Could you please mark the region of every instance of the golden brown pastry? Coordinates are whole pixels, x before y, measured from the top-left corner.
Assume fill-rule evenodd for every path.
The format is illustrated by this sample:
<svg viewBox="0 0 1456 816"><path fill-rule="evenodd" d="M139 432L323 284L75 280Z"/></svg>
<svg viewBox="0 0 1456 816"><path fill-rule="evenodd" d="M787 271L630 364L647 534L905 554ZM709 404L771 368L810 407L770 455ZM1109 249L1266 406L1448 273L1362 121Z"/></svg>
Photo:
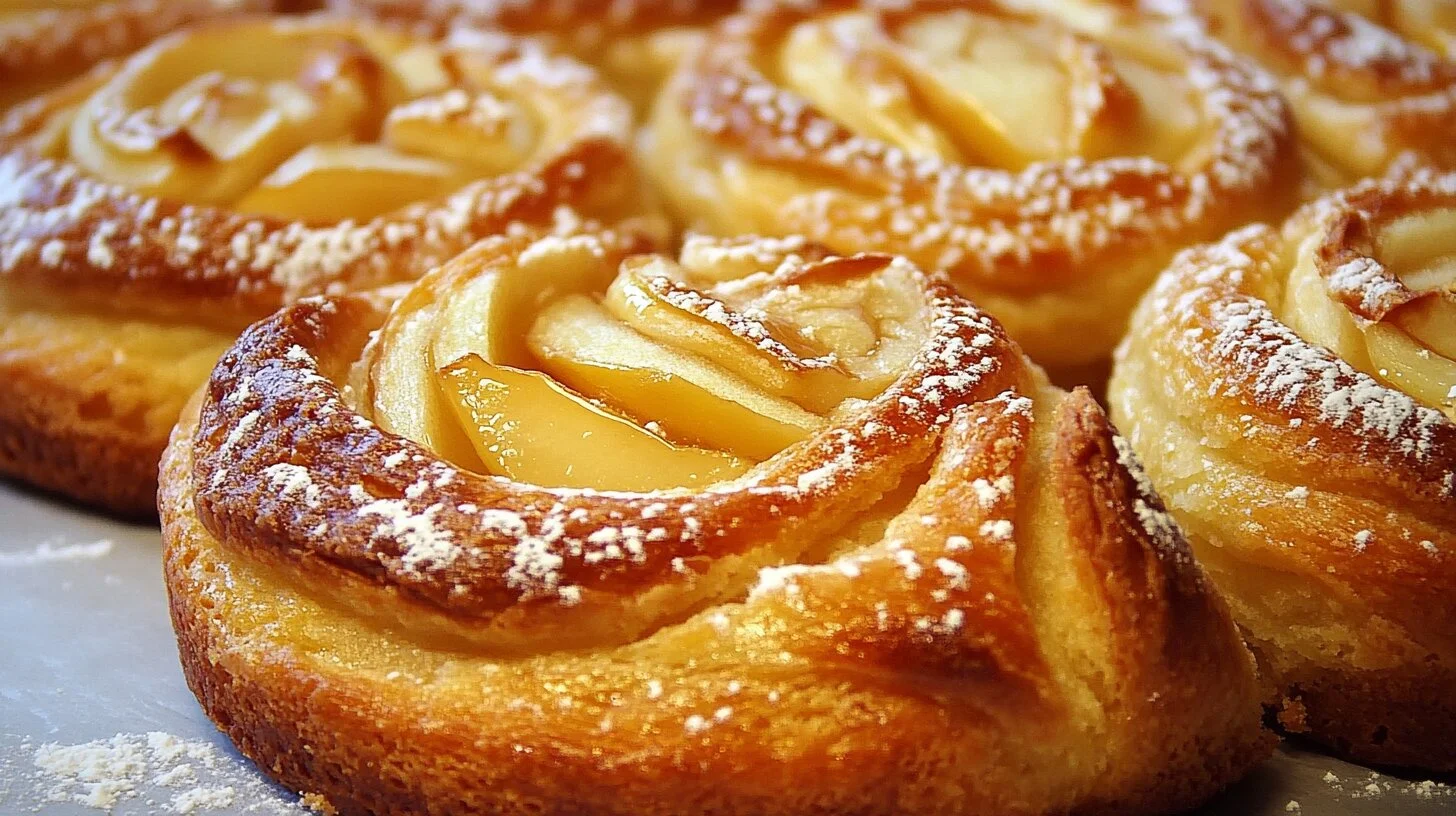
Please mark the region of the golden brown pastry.
<svg viewBox="0 0 1456 816"><path fill-rule="evenodd" d="M1284 723L1362 761L1456 770L1456 632L1449 624L1456 616L1456 197L1456 177L1422 174L1401 181L1371 182L1307 206L1281 229L1254 226L1180 256L1140 307L1119 354L1111 391L1112 409L1216 582L1222 587L1277 693Z"/></svg>
<svg viewBox="0 0 1456 816"><path fill-rule="evenodd" d="M434 34L458 27L481 30L499 30L542 38L548 44L598 67L616 88L638 104L644 106L681 58L700 43L707 27L717 19L736 10L744 0L497 0L327 0L327 6L342 13L367 15Z"/></svg>
<svg viewBox="0 0 1456 816"><path fill-rule="evenodd" d="M77 76L102 60L125 56L178 27L202 19L249 11L260 11L279 4L267 0L58 0L0 0L0 112L6 107Z"/></svg>
<svg viewBox="0 0 1456 816"><path fill-rule="evenodd" d="M1217 36L1277 74L1297 120L1304 163L1312 186L1326 191L1382 174L1403 158L1448 170L1456 169L1456 5L1447 0L1193 0L1193 7L1206 16Z"/></svg>
<svg viewBox="0 0 1456 816"><path fill-rule="evenodd" d="M853 3L826 0L774 6L727 21L715 31L710 48L688 64L659 98L645 154L648 166L682 221L713 233L801 233L841 251L875 249L903 253L926 268L948 268L958 286L1000 319L1034 359L1055 369L1098 363L1108 357L1136 300L1177 248L1269 213L1285 214L1278 171L1287 145L1287 114L1270 81L1191 29L1133 9L1094 8L1062 3L936 2Z"/></svg>
<svg viewBox="0 0 1456 816"><path fill-rule="evenodd" d="M83 78L13 112L0 126L0 472L127 514L153 512L156 462L181 405L242 327L298 296L411 278L478 239L518 225L628 217L641 206L639 182L629 162L630 108L582 65L498 35L433 42L359 23L312 18L264 18L206 24L167 37L114 68Z"/></svg>
<svg viewBox="0 0 1456 816"><path fill-rule="evenodd" d="M343 814L915 814L1156 813L1194 805L1268 755L1252 662L1232 623L1121 439L1087 393L1054 390L991 320L939 278L891 256L829 257L801 240L689 240L679 260L638 254L610 235L488 240L426 276L388 314L357 295L305 300L248 329L187 409L165 458L161 496L167 580L185 673L208 714L262 769L291 789L314 792Z"/></svg>

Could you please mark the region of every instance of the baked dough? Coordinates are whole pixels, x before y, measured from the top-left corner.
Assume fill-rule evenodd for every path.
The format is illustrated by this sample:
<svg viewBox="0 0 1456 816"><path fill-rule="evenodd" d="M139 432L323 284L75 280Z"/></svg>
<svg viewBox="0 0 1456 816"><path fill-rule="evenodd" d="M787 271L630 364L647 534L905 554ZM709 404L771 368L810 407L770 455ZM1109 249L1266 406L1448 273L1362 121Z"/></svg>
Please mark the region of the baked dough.
<svg viewBox="0 0 1456 816"><path fill-rule="evenodd" d="M124 57L162 35L194 21L231 14L263 11L275 4L264 0L35 0L0 0L0 110L79 75L102 60Z"/></svg>
<svg viewBox="0 0 1456 816"><path fill-rule="evenodd" d="M1420 173L1404 179L1364 184L1311 204L1281 228L1254 226L1180 256L1140 307L1118 358L1110 395L1112 410L1242 624L1271 684L1283 723L1361 761L1456 770L1456 635L1448 624L1456 611L1456 265L1456 177Z"/></svg>
<svg viewBox="0 0 1456 816"><path fill-rule="evenodd" d="M247 330L185 412L165 458L161 496L167 582L185 673L208 714L260 768L291 789L314 792L342 814L1164 813L1195 805L1269 755L1252 662L1225 611L1126 446L1088 393L1053 389L996 324L938 277L890 256L834 257L800 240L689 240L679 260L639 255L611 234L487 241L426 276L388 313L354 296L305 299ZM704 421L673 426L687 401Z"/></svg>
<svg viewBox="0 0 1456 816"><path fill-rule="evenodd" d="M1276 74L1298 124L1307 190L1324 193L1388 171L1397 165L1424 164L1443 170L1456 170L1456 13L1448 0L1193 0L1193 6L1204 15L1217 35Z"/></svg>
<svg viewBox="0 0 1456 816"><path fill-rule="evenodd" d="M743 0L483 0L328 0L329 7L349 14L364 14L434 35L456 27L483 30L501 30L540 38L549 44L599 68L615 88L643 107L684 55L700 44L709 24L739 8Z"/></svg>
<svg viewBox="0 0 1456 816"><path fill-rule="evenodd" d="M960 289L996 315L1036 361L1055 370L1105 362L1137 300L1178 247L1214 238L1241 222L1288 215L1288 114L1269 77L1244 64L1190 25L1174 24L1136 7L1052 2L840 2L824 0L767 6L724 22L658 99L644 155L649 170L681 222L714 233L803 234L843 252L879 250L903 253L925 268L947 268Z"/></svg>
<svg viewBox="0 0 1456 816"><path fill-rule="evenodd" d="M82 78L12 112L0 127L0 471L130 516L154 513L155 469L170 424L215 359L243 327L298 296L410 279L479 238L529 224L575 226L580 219L626 220L648 210L630 155L631 108L587 67L502 35L469 35L435 42L352 21L275 17L209 23L168 36L124 62Z"/></svg>

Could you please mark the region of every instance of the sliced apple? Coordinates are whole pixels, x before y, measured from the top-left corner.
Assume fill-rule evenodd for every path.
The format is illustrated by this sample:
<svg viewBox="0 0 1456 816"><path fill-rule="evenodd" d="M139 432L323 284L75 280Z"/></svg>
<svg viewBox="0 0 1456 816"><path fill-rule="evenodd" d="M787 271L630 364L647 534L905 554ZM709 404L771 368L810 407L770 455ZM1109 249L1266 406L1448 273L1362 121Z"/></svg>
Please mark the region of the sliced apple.
<svg viewBox="0 0 1456 816"><path fill-rule="evenodd" d="M1431 352L1400 329L1380 322L1363 327L1372 365L1380 379L1403 391L1418 401L1439 409L1456 418L1456 368L1456 361Z"/></svg>
<svg viewBox="0 0 1456 816"><path fill-rule="evenodd" d="M486 92L469 93L459 88L413 100L391 110L384 123L383 141L401 151L432 156L471 166L483 174L494 174L512 170L525 164L537 147L539 128L530 110L516 100Z"/></svg>
<svg viewBox="0 0 1456 816"><path fill-rule="evenodd" d="M440 307L436 331L430 346L433 367L440 368L470 353L492 363L529 369L535 362L525 338L542 306L563 295L601 291L612 278L616 267L597 256L595 243L545 236L510 260L498 256L490 269L474 271L463 284L449 293ZM483 258L479 263L463 257L459 261L474 267L490 261Z"/></svg>
<svg viewBox="0 0 1456 816"><path fill-rule="evenodd" d="M627 262L605 295L604 304L615 317L647 336L704 357L766 391L801 403L816 393L843 393L851 377L821 348L816 348L791 329L772 330L769 318L749 318L715 297L674 282L658 258Z"/></svg>
<svg viewBox="0 0 1456 816"><path fill-rule="evenodd" d="M406 155L380 144L312 144L286 161L236 204L236 210L309 221L366 220L415 202L443 196L463 185L465 176L458 167L442 161Z"/></svg>
<svg viewBox="0 0 1456 816"><path fill-rule="evenodd" d="M864 13L846 13L821 22L806 23L795 27L786 39L779 62L786 84L812 101L818 107L860 135L893 143L917 157L957 158L954 144L920 111L896 64L882 57L885 46L872 18Z"/></svg>
<svg viewBox="0 0 1456 816"><path fill-rule="evenodd" d="M706 360L655 341L616 320L605 308L584 295L569 295L544 308L526 340L546 372L588 396L598 398L639 419L657 422L670 437L763 460L816 431L824 420L793 403L767 393Z"/></svg>
<svg viewBox="0 0 1456 816"><path fill-rule="evenodd" d="M718 451L679 447L623 418L601 409L541 373L490 364L476 355L468 355L439 371L445 396L488 471L518 481L547 486L633 491L648 491L701 486L733 478L745 472L752 463Z"/></svg>
<svg viewBox="0 0 1456 816"><path fill-rule="evenodd" d="M1037 160L1059 158L1067 154L1071 129L1066 101L1048 105L1045 100L1067 100L1070 88L1067 72L1057 62L1056 44L1050 32L1027 25L1001 21L963 10L918 16L899 31L904 46L886 52L901 63L903 73L927 106L944 119L944 131L954 135L964 156L1014 170Z"/></svg>

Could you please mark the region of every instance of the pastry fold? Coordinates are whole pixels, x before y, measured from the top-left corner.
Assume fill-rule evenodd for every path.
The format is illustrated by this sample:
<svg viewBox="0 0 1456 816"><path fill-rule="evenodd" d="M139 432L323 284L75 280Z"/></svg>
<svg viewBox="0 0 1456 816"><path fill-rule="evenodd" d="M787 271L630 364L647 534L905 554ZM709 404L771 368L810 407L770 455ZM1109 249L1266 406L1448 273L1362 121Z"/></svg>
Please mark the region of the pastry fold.
<svg viewBox="0 0 1456 816"><path fill-rule="evenodd" d="M1456 170L1456 17L1449 2L1437 0L1192 0L1190 10L1202 16L1220 39L1275 73L1297 121L1307 190L1314 194L1325 193L1401 167L1422 164L1444 171Z"/></svg>
<svg viewBox="0 0 1456 816"><path fill-rule="evenodd" d="M316 793L342 813L1158 813L1193 806L1268 756L1252 662L1229 617L1128 448L1088 393L1055 390L999 327L940 276L888 255L834 256L802 240L690 239L675 261L612 233L489 239L417 282L389 311L363 295L306 298L248 329L185 411L164 460L161 496L167 583L185 674L210 717L264 770L289 788Z"/></svg>
<svg viewBox="0 0 1456 816"><path fill-rule="evenodd" d="M328 7L347 14L364 15L436 35L454 28L503 31L535 37L555 48L598 67L617 90L641 106L646 105L665 78L684 55L701 43L704 33L714 21L738 9L743 0L616 0L606 3L595 0L327 0Z"/></svg>
<svg viewBox="0 0 1456 816"><path fill-rule="evenodd" d="M277 5L269 0L66 0L58 3L39 0L10 0L0 5L0 110L70 80L103 60L123 57L180 26L213 17L264 11Z"/></svg>
<svg viewBox="0 0 1456 816"><path fill-rule="evenodd" d="M1119 351L1110 393L1111 408L1211 574L1225 593L1261 662L1286 725L1363 761L1446 770L1456 768L1450 735L1456 728L1456 639L1447 623L1456 615L1456 408L1456 177L1421 172L1396 180L1369 182L1310 204L1281 228L1253 226L1180 256L1138 309L1130 335Z"/></svg>
<svg viewBox="0 0 1456 816"><path fill-rule="evenodd" d="M262 17L207 23L171 34L118 65L104 68L10 112L0 132L0 471L117 511L148 516L154 510L155 466L176 413L241 328L297 297L408 280L485 236L533 225L636 218L648 208L629 154L631 106L603 86L592 69L501 35L462 35L439 41L399 34L372 24L323 18Z"/></svg>
<svg viewBox="0 0 1456 816"><path fill-rule="evenodd" d="M648 168L681 222L714 233L802 234L843 252L878 250L902 253L926 269L947 269L958 287L996 315L1033 358L1057 371L1105 362L1138 298L1176 250L1252 220L1288 215L1289 115L1269 76L1243 63L1192 25L1174 23L1136 7L1053 3L849 2L823 1L764 5L722 23L658 98L644 152Z"/></svg>

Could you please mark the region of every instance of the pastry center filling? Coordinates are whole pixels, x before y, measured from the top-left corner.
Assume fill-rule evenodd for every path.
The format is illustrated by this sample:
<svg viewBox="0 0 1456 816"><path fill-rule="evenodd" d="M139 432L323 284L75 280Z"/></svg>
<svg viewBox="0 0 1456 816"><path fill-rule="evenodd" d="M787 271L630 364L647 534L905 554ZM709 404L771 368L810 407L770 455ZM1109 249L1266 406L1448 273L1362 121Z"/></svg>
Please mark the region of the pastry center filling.
<svg viewBox="0 0 1456 816"><path fill-rule="evenodd" d="M357 33L341 25L288 21L202 27L161 41L139 54L78 103L61 111L36 141L44 153L72 161L91 174L146 194L313 223L372 218L413 202L444 196L478 177L519 168L539 148L542 125L522 93L493 81L491 66L473 64L449 48L376 31Z"/></svg>
<svg viewBox="0 0 1456 816"><path fill-rule="evenodd" d="M1290 323L1308 340L1324 345L1370 376L1456 419L1456 209L1444 209L1400 217L1374 227L1371 254L1355 253L1319 268L1310 243L1302 248L1289 284ZM1294 314L1302 309L1307 316Z"/></svg>
<svg viewBox="0 0 1456 816"><path fill-rule="evenodd" d="M1446 0L1321 0L1321 4L1342 11L1355 13L1397 33L1401 36L1449 58L1456 56L1456 4Z"/></svg>
<svg viewBox="0 0 1456 816"><path fill-rule="evenodd" d="M872 398L906 369L929 333L923 284L911 266L878 257L789 260L773 268L730 268L690 244L680 263L654 255L629 258L617 269L582 271L593 262L525 251L517 264L497 264L449 288L448 303L397 310L381 333L370 375L375 419L387 428L422 441L463 467L542 486L641 491L702 486L740 476L753 466L820 429L844 400ZM407 387L430 389L440 406L416 421ZM408 366L424 376L401 373Z"/></svg>
<svg viewBox="0 0 1456 816"><path fill-rule="evenodd" d="M1038 161L1138 154L1173 163L1189 151L1199 131L1200 115L1182 66L1150 61L1102 31L1085 31L1043 18L957 9L933 13L847 13L805 21L789 30L779 52L778 69L782 83L861 135L894 144L912 155L1016 170ZM1083 14L1073 24L1097 27L1105 19Z"/></svg>

